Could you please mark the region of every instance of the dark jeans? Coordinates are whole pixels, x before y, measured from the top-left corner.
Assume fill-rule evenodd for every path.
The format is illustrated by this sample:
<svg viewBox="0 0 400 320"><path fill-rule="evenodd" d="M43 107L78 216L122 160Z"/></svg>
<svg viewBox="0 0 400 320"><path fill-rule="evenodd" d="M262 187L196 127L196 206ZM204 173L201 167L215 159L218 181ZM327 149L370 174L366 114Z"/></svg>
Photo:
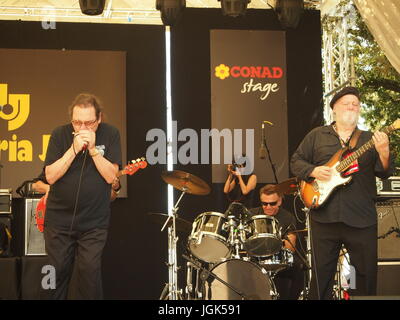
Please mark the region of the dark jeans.
<svg viewBox="0 0 400 320"><path fill-rule="evenodd" d="M343 244L349 253L351 265L355 268L356 276L355 290L349 291L350 295L358 295L362 296L371 295L376 295L377 283L377 225L365 228L357 228L351 227L342 223L319 223L311 220L311 229L313 275L311 283L310 298L315 300L320 299L333 299L333 294L332 290L334 283L334 276L337 269L338 257Z"/></svg>
<svg viewBox="0 0 400 320"><path fill-rule="evenodd" d="M46 250L49 258L49 264L55 266L56 276L56 287L54 290L50 289L46 298L53 299L66 299L68 293L68 298L75 299L103 299L101 272L101 261L102 253L107 237L107 229L94 229L84 232L73 231L71 232L57 229L46 226L44 230L44 234ZM74 271L74 281L69 284Z"/></svg>

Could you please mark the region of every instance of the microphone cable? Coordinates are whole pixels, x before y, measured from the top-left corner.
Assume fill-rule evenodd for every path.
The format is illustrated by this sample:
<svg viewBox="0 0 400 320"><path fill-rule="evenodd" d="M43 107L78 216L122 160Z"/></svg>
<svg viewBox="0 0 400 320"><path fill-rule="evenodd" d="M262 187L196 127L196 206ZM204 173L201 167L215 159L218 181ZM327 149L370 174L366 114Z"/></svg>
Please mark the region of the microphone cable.
<svg viewBox="0 0 400 320"><path fill-rule="evenodd" d="M83 172L87 156L86 147L83 151L84 156L83 163L81 169L78 185L75 202L73 214L70 228L69 233L70 238L71 238L72 230L76 214L79 197L81 184L83 175Z"/></svg>

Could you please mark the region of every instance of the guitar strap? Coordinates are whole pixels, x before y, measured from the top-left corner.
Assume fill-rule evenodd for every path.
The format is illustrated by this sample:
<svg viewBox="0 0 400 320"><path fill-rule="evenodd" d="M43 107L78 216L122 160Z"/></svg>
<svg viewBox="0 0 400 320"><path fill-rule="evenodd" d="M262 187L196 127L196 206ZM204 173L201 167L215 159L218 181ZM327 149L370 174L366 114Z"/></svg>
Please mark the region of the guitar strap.
<svg viewBox="0 0 400 320"><path fill-rule="evenodd" d="M359 127L356 127L350 140L349 144L350 150L352 150L356 147L357 143L362 131L357 128Z"/></svg>

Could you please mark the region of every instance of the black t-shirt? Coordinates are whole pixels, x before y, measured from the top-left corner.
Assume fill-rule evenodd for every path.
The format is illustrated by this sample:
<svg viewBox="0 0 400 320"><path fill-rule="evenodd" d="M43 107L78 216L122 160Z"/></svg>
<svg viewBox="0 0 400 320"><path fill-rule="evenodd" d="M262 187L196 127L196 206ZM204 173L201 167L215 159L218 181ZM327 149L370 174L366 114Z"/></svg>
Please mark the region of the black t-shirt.
<svg viewBox="0 0 400 320"><path fill-rule="evenodd" d="M86 231L95 228L107 228L109 222L111 185L106 182L97 169L91 156L86 152L86 158L83 171L76 214L73 224L73 230L82 231ZM69 230L71 226L77 194L78 186L85 154L79 151L66 173L51 186L47 203L45 219L45 226L49 226L65 230ZM121 151L120 136L118 130L114 127L108 124L100 123L96 132L96 147L104 157L112 163L121 167ZM53 132L50 139L45 162L45 166L50 165L62 157L67 150L71 147L73 139L73 128L71 124L57 127Z"/></svg>
<svg viewBox="0 0 400 320"><path fill-rule="evenodd" d="M324 223L342 222L349 226L361 228L372 226L377 223L377 217L375 205L376 193L376 184L375 175L382 178L386 178L393 172L394 166L393 158L391 154L390 167L386 172L383 168L379 156L375 148L371 148L358 158L359 171L352 174L352 181L347 185L336 189L322 206L311 212L311 218L317 222ZM338 136L331 125L313 129L304 139L291 158L291 170L293 174L301 179L308 181L312 180L309 176L313 169L317 166L325 165L338 150L341 149L341 144ZM371 139L373 134L370 132L362 131L355 149L359 148Z"/></svg>
<svg viewBox="0 0 400 320"><path fill-rule="evenodd" d="M272 216L278 220L282 233L282 235L288 233L288 232L296 230L296 220L294 216L290 212L285 209L281 207L280 207L276 215ZM249 210L251 215L251 216L260 215L265 215L265 214L262 207L257 207Z"/></svg>

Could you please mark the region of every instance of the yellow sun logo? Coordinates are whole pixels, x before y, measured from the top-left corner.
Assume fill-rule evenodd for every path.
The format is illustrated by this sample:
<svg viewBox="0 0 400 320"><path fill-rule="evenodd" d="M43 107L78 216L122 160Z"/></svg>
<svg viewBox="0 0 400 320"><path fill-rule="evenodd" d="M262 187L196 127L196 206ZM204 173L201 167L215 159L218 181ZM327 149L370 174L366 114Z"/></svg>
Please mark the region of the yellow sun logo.
<svg viewBox="0 0 400 320"><path fill-rule="evenodd" d="M223 64L218 65L220 66L215 67L215 76L221 79L222 80L230 76L229 72L230 68L227 66Z"/></svg>

